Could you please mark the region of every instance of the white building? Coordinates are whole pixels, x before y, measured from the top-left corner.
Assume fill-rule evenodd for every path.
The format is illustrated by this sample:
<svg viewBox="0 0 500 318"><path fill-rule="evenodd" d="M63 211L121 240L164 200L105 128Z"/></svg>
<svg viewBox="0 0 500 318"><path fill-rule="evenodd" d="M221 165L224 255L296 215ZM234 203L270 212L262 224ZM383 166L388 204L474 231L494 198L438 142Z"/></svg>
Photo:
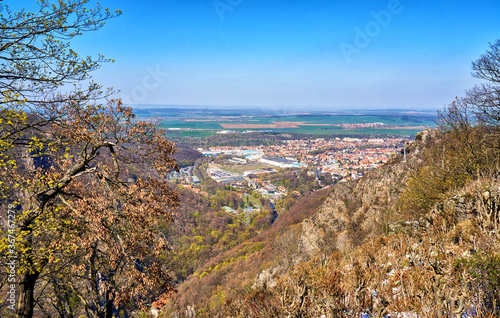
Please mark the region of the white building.
<svg viewBox="0 0 500 318"><path fill-rule="evenodd" d="M298 164L298 163L289 159L278 157L262 157L264 158L260 158L260 162L264 164L266 164L276 166L283 168L289 168L294 167L294 165Z"/></svg>

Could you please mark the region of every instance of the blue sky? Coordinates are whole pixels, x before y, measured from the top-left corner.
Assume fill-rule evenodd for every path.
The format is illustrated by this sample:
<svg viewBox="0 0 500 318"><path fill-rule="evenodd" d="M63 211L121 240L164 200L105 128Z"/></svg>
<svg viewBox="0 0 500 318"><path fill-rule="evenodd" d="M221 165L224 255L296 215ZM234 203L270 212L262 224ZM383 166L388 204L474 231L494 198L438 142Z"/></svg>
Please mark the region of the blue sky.
<svg viewBox="0 0 500 318"><path fill-rule="evenodd" d="M479 81L471 77L470 63L487 49L488 43L500 38L500 1L424 0L314 0L165 0L157 1L101 0L102 6L123 10L123 16L109 21L101 31L86 34L74 42L73 48L83 55L99 53L116 60L93 73L95 80L104 85L121 89L120 96L129 104L151 104L292 107L306 110L312 107L336 110L346 109L401 108L426 109L441 108Z"/></svg>

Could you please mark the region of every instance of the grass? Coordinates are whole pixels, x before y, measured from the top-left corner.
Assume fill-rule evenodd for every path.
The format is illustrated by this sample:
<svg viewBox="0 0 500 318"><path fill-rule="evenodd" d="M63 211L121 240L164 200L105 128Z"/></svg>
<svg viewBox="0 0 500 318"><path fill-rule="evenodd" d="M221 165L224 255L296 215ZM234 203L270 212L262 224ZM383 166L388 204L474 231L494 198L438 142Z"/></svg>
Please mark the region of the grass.
<svg viewBox="0 0 500 318"><path fill-rule="evenodd" d="M161 124L161 128L181 128L202 129L222 129L218 122L214 122L192 121L172 120L168 120L166 121L162 121Z"/></svg>
<svg viewBox="0 0 500 318"><path fill-rule="evenodd" d="M269 124L273 122L293 121L303 122L311 124L328 125L346 123L370 123L379 122L389 125L400 127L399 129L364 128L352 129L335 126L300 126L299 128L283 129L270 129L276 132L321 135L343 136L352 135L407 135L414 136L420 129L401 127L405 125L417 126L419 125L430 126L434 126L434 122L429 119L429 117L407 116L401 114L393 115L349 115L327 116L312 116L308 115L286 116L255 117L250 119L244 118L240 120L232 121L223 118L217 121L206 121L193 119L192 121L178 120L170 118L161 123L161 128L187 128L192 130L167 131L166 136L189 137L199 137L204 138L210 136L215 135L217 130L224 130L220 125L224 123L239 124ZM268 129L251 129L255 131L270 130ZM248 129L230 129L237 131L244 131Z"/></svg>
<svg viewBox="0 0 500 318"><path fill-rule="evenodd" d="M259 199L247 194L243 198L243 200L245 204L245 206L249 206L247 204L247 199L248 201L248 202L252 203L254 207L260 207L260 203Z"/></svg>
<svg viewBox="0 0 500 318"><path fill-rule="evenodd" d="M247 165L236 165L224 166L220 168L222 169L231 172L235 173L239 173L241 174L247 171L263 169L264 168L276 168L274 167L269 165L257 164L251 164Z"/></svg>
<svg viewBox="0 0 500 318"><path fill-rule="evenodd" d="M320 127L312 128L315 126L310 126L308 127L302 127L294 129L286 130L287 132L292 133L323 135L345 136L346 135L411 135L411 136L415 135L423 129L414 129L409 128L393 129L367 128L352 129L333 127Z"/></svg>
<svg viewBox="0 0 500 318"><path fill-rule="evenodd" d="M220 169L233 173L239 174L240 172L231 168L234 166L221 166Z"/></svg>

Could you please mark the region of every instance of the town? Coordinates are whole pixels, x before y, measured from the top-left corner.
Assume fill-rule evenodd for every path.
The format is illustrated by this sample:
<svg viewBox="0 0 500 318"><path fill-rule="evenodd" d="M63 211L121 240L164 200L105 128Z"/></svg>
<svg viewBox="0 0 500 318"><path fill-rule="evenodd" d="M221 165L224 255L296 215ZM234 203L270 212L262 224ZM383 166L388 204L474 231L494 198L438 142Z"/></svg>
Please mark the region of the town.
<svg viewBox="0 0 500 318"><path fill-rule="evenodd" d="M362 177L369 171L383 164L398 153L403 152L406 144L411 139L402 137L380 138L354 138L350 137L342 138L327 138L287 140L278 145L209 147L209 149L197 149L205 155L195 166L185 167L166 176L172 181L184 188L209 197L216 194L212 186L212 191L207 189L206 182L214 182L223 187L233 194L241 198L241 209L248 208L249 197L257 198L256 202L252 207L259 208L258 198L264 198L274 205L289 197L297 197L309 192L327 188L338 182L345 182ZM301 184L294 186L292 180L302 176ZM228 211L228 207L220 206ZM236 205L231 208L237 210Z"/></svg>

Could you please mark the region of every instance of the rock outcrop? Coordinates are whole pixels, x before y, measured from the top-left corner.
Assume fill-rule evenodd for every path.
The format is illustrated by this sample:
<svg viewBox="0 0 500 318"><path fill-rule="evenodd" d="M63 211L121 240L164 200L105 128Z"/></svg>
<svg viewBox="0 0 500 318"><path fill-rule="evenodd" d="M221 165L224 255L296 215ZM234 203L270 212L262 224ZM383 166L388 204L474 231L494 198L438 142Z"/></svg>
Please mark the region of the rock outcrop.
<svg viewBox="0 0 500 318"><path fill-rule="evenodd" d="M393 207L404 186L406 179L411 171L413 171L421 165L423 161L422 157L423 149L439 140L440 131L428 129L421 132L417 135L416 141L409 143L406 147L406 162L402 154L398 154L384 165L370 172L362 178L348 182L340 183L332 187L328 197L316 215L303 222L303 229L301 240L303 251L310 254L321 248L328 250L336 249L341 250L349 249L370 235L377 235L386 230L390 231L396 225L387 224L391 213L397 212Z"/></svg>

